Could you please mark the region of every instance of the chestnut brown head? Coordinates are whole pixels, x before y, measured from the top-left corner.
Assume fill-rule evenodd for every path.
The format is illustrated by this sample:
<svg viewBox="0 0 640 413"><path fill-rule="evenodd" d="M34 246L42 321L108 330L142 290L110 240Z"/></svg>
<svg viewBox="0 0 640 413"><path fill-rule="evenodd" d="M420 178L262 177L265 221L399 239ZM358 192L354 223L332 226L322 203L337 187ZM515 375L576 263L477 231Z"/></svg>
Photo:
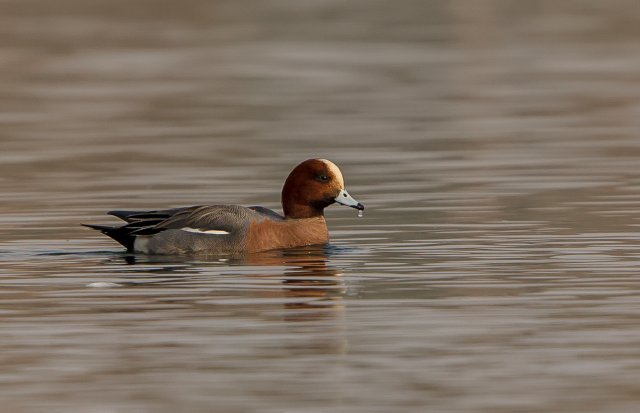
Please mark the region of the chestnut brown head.
<svg viewBox="0 0 640 413"><path fill-rule="evenodd" d="M282 204L284 213L287 218L307 218L323 216L325 208L335 202L361 210L365 209L363 205L351 197L345 189L344 180L339 168L333 163L324 159L309 159L295 167L286 180L282 192Z"/></svg>

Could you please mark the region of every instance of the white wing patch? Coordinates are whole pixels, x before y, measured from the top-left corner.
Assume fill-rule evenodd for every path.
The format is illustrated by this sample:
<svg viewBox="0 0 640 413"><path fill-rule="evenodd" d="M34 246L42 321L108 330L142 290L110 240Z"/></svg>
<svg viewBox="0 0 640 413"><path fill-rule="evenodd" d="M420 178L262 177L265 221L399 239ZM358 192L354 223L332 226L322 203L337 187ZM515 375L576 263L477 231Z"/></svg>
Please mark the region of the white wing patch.
<svg viewBox="0 0 640 413"><path fill-rule="evenodd" d="M183 231L194 233L204 234L211 235L226 235L230 233L228 231L211 229L212 230L204 230L193 228L188 227L184 227L180 229Z"/></svg>

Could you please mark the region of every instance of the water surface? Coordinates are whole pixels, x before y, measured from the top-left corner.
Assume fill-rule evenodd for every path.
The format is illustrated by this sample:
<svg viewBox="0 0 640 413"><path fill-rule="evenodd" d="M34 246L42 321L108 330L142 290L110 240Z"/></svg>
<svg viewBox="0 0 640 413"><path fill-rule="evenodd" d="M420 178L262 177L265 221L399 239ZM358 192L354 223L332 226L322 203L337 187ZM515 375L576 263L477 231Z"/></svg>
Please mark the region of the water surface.
<svg viewBox="0 0 640 413"><path fill-rule="evenodd" d="M472 412L635 412L640 401L640 207L640 62L636 4L629 1L528 2L484 1L234 1L75 1L7 0L0 3L0 230L0 399L10 412ZM278 208L280 185L294 164L309 157L329 158L341 166L350 193L368 207L362 219L350 208L332 207L326 212L333 240L329 246L271 252L239 259L130 256L111 240L78 225L83 222L117 222L103 213L110 209L159 208L209 203L237 203Z"/></svg>

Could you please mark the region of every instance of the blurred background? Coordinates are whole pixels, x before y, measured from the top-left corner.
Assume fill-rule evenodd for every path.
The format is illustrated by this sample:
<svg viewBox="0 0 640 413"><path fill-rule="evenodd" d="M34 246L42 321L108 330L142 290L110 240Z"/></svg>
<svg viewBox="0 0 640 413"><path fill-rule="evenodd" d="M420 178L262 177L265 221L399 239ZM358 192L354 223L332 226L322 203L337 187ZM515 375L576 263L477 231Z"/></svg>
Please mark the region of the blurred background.
<svg viewBox="0 0 640 413"><path fill-rule="evenodd" d="M286 412L541 412L633 412L640 401L640 287L640 168L640 10L636 1L376 0L127 0L0 0L0 398L10 412ZM79 226L83 222L115 222L103 214L110 209L157 208L212 203L260 204L278 210L281 185L294 164L311 157L330 158L342 168L349 192L368 207L361 220L352 209L333 207L326 212L333 240L329 248L310 248L235 261L133 257L107 238Z"/></svg>

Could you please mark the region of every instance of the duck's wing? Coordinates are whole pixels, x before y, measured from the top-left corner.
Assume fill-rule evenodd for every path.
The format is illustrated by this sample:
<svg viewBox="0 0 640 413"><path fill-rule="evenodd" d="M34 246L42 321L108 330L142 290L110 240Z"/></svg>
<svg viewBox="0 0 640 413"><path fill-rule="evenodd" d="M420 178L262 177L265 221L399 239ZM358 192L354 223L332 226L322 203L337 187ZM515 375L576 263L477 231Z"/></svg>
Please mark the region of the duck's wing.
<svg viewBox="0 0 640 413"><path fill-rule="evenodd" d="M254 207L250 208L234 205L215 205L211 206L197 206L167 210L149 211L112 211L108 213L124 220L128 223L119 227L82 224L100 231L117 241L129 250L134 250L137 236L150 237L158 243L165 243L169 246L163 250L168 250L172 246L188 246L206 239L209 244L215 239L221 243L227 242L231 239L242 239L252 222L267 219L279 220L284 218L274 212L262 207ZM212 238L212 234L219 237Z"/></svg>
<svg viewBox="0 0 640 413"><path fill-rule="evenodd" d="M199 206L194 206L190 207L186 207L169 209L163 210L141 211L119 210L110 211L106 214L114 216L128 222L132 222L150 220L164 220L170 218L178 213L189 211L199 208Z"/></svg>
<svg viewBox="0 0 640 413"><path fill-rule="evenodd" d="M189 208L185 208L175 213L170 217L155 225L153 228L160 231L168 229L183 229L187 228L193 232L207 232L211 233L222 232L233 234L243 231L254 221L267 219L280 220L285 219L275 212L266 208L257 206L249 207L234 205L212 205L210 206L202 206Z"/></svg>

